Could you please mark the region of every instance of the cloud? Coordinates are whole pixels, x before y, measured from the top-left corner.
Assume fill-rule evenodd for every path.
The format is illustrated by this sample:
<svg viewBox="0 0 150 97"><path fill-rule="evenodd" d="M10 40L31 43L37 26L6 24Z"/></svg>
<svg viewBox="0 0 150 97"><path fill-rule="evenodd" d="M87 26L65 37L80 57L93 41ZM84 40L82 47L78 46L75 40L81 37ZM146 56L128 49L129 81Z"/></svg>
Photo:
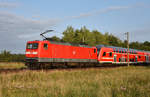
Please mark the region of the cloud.
<svg viewBox="0 0 150 97"><path fill-rule="evenodd" d="M44 30L44 28L53 26L54 25L60 22L60 20L58 19L40 20L37 20L29 19L19 16L16 15L11 13L4 12L0 12L0 27L1 31L6 31L10 30L14 32L15 33L21 34L26 33L30 33L31 31Z"/></svg>
<svg viewBox="0 0 150 97"><path fill-rule="evenodd" d="M98 10L85 13L81 13L80 15L69 17L73 19L83 18L91 16L103 14L108 13L114 11L124 10L127 9L139 7L145 7L145 4L143 3L135 3L137 4L126 6L113 6L102 9L100 9Z"/></svg>
<svg viewBox="0 0 150 97"><path fill-rule="evenodd" d="M41 16L37 15L33 15L32 18L41 18Z"/></svg>
<svg viewBox="0 0 150 97"><path fill-rule="evenodd" d="M5 2L0 2L0 8L15 8L19 6L20 4L19 3L15 3Z"/></svg>
<svg viewBox="0 0 150 97"><path fill-rule="evenodd" d="M6 48L9 50L13 50L15 52L20 52L20 51L25 49L25 45L26 41L30 38L30 40L32 39L36 39L38 38L32 35L36 34L35 35L39 34L38 35L43 31L47 30L61 22L61 20L59 19L55 19L41 20L35 20L23 17L12 13L4 12L1 11L0 14L0 45L1 45L0 50L2 50Z"/></svg>
<svg viewBox="0 0 150 97"><path fill-rule="evenodd" d="M76 19L81 18L83 18L91 16L96 15L107 13L113 11L121 10L131 8L128 6L114 6L110 7L102 9L95 11L93 11L85 13L81 13L81 14L77 16L73 16L70 18L78 18Z"/></svg>

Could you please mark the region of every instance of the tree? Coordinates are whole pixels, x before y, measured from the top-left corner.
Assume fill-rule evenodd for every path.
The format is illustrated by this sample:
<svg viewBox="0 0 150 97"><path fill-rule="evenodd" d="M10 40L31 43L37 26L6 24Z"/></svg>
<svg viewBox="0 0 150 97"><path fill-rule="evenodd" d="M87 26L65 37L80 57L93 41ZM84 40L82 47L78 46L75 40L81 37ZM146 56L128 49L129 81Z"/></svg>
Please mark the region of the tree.
<svg viewBox="0 0 150 97"><path fill-rule="evenodd" d="M108 44L108 42L105 36L100 32L96 30L93 30L92 32L95 40L94 44L97 45L103 44L106 45Z"/></svg>
<svg viewBox="0 0 150 97"><path fill-rule="evenodd" d="M90 33L90 29L89 31L85 26L83 27L80 28L82 29L77 29L75 30L70 26L68 27L67 28L63 33L64 36L63 36L62 40L65 42L73 43L82 44L87 44L91 46L95 45L94 44L94 42L95 40L93 35L91 31Z"/></svg>
<svg viewBox="0 0 150 97"><path fill-rule="evenodd" d="M72 26L68 26L66 30L63 32L63 36L62 40L65 42L74 43L74 38L75 34L74 29Z"/></svg>
<svg viewBox="0 0 150 97"><path fill-rule="evenodd" d="M60 42L62 40L60 38L56 36L51 36L53 37L47 38L48 40Z"/></svg>
<svg viewBox="0 0 150 97"><path fill-rule="evenodd" d="M2 52L1 50L1 55L5 56L9 56L11 54L10 51L4 50Z"/></svg>
<svg viewBox="0 0 150 97"><path fill-rule="evenodd" d="M106 35L108 43L108 44L114 46L121 46L122 41L118 38L115 36L111 34L110 35L106 34L107 36Z"/></svg>
<svg viewBox="0 0 150 97"><path fill-rule="evenodd" d="M1 50L0 57L0 62L23 62L25 58L25 55L23 54L11 54L10 51L4 50L2 52Z"/></svg>
<svg viewBox="0 0 150 97"><path fill-rule="evenodd" d="M146 41L143 43L143 45L148 46L150 46L150 42Z"/></svg>
<svg viewBox="0 0 150 97"><path fill-rule="evenodd" d="M140 49L141 48L141 44L137 41L135 42L131 42L130 44L130 48L136 49Z"/></svg>
<svg viewBox="0 0 150 97"><path fill-rule="evenodd" d="M90 31L91 30L87 29L84 25L84 27L81 27L80 32L79 30L80 36L78 38L80 37L80 43L85 44L89 44L87 45L93 46L94 45L94 41L95 41L94 37Z"/></svg>

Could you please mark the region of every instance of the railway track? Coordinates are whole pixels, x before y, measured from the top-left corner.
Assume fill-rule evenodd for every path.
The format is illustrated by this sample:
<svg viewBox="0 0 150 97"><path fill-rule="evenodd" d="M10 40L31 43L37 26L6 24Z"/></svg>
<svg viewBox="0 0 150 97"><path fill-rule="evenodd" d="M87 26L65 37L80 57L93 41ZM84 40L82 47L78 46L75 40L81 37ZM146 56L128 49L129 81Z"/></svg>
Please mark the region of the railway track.
<svg viewBox="0 0 150 97"><path fill-rule="evenodd" d="M8 73L17 72L15 73L25 71L30 69L25 68L21 68L19 69L0 69L0 74L3 73Z"/></svg>
<svg viewBox="0 0 150 97"><path fill-rule="evenodd" d="M14 69L0 69L0 74L3 73L7 74L8 73L18 73L28 71L42 71L47 72L57 70L63 70L61 71L65 70L69 71L76 70L81 70L94 69L103 69L116 68L122 66L127 66L125 65L119 65L117 66L98 66L94 67L96 66L81 67L68 67L70 68L62 67L55 67L47 69L30 69L26 68Z"/></svg>
<svg viewBox="0 0 150 97"><path fill-rule="evenodd" d="M116 68L126 66L128 65L122 64L118 65L106 65L92 66L81 67L77 66L73 67L54 67L43 69L33 69L23 68L15 69L17 68L11 69L0 69L0 74L3 73L16 73L28 71L40 71L38 72L42 71L47 72L58 70L63 70L61 71L65 70L70 71L75 70L79 70L94 69L103 69ZM150 66L150 64L139 64L141 65L137 64L139 65L133 65L136 66Z"/></svg>

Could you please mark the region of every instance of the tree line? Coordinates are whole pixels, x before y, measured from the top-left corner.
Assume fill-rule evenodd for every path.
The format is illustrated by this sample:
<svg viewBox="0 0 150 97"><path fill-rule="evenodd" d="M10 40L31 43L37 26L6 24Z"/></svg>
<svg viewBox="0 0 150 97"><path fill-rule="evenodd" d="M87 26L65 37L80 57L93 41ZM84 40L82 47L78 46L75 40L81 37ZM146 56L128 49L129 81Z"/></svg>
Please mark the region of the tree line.
<svg viewBox="0 0 150 97"><path fill-rule="evenodd" d="M9 51L3 50L2 52L1 50L0 57L0 62L24 62L25 56L24 54L13 54Z"/></svg>
<svg viewBox="0 0 150 97"><path fill-rule="evenodd" d="M114 35L112 34L107 33L109 32L104 33L104 34L97 30L93 30L91 31L85 27L86 26L79 28L81 29L75 29L71 26L69 26L62 32L63 36L64 37L60 38L56 36L53 36L49 38L46 38L53 41L61 42L65 42L75 44L82 44L92 46L100 45L100 44L112 46L116 46L126 48L127 44L127 40L122 40ZM2 52L1 50L0 57L0 62L23 62L25 58L25 55L23 54L11 54L11 52L9 51L3 50ZM141 50L150 51L150 43L149 41L141 42L135 41L137 42L131 42L130 44L130 48L137 49Z"/></svg>

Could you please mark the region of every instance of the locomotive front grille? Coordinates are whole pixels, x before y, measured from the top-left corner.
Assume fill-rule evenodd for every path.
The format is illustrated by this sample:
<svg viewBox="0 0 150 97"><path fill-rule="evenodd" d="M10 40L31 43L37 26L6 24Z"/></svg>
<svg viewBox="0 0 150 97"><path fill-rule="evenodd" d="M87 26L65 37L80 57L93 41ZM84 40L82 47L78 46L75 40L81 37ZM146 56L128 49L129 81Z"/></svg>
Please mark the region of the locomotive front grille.
<svg viewBox="0 0 150 97"><path fill-rule="evenodd" d="M34 62L38 62L38 58L26 58L26 62L32 62L30 63Z"/></svg>

